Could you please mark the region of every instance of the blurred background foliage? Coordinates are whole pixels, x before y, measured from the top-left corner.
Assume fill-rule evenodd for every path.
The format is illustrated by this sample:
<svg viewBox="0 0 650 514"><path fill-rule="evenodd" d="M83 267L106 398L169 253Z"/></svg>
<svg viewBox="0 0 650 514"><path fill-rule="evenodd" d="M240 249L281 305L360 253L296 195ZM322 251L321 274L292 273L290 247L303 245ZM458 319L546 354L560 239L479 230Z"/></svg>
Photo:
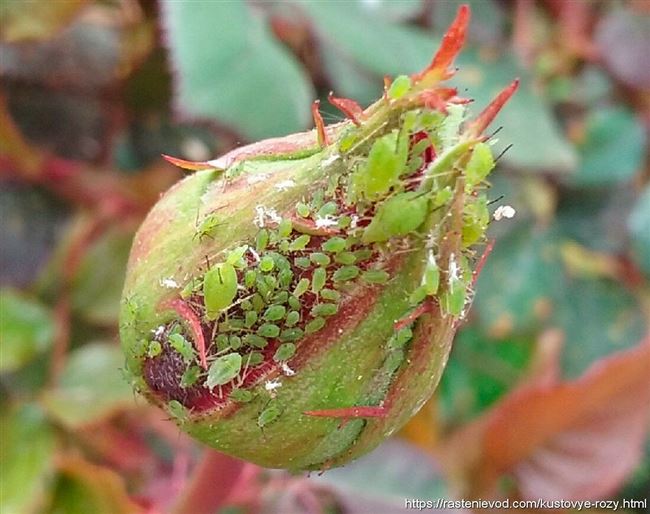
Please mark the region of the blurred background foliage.
<svg viewBox="0 0 650 514"><path fill-rule="evenodd" d="M404 498L647 498L650 487L650 338L650 195L648 153L650 122L650 4L644 0L470 0L474 19L454 83L479 109L516 75L523 85L497 120L500 157L491 196L515 207L517 216L490 228L496 245L479 280L472 315L460 331L438 392L399 435L359 462L309 478L256 468L203 449L182 436L164 415L133 395L122 376L115 318L133 232L159 194L181 177L159 154L203 161L246 142L311 128L309 104L332 90L366 104L381 94L382 76L414 72L426 65L457 8L457 1L410 0L298 1L4 0L0 5L0 193L1 217L0 510L4 514L57 513L223 513L266 512L401 513ZM341 120L334 109L325 107L327 121Z"/></svg>

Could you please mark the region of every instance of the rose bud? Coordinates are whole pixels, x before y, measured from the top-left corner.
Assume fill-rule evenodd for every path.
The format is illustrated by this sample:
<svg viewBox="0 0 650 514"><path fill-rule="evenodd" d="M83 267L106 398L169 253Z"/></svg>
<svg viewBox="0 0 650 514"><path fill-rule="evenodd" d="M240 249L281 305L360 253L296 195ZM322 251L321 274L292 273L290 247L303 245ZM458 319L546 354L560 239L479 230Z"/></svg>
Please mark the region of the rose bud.
<svg viewBox="0 0 650 514"><path fill-rule="evenodd" d="M452 62L463 44L470 11L462 7L430 65L420 73L387 81L383 97L365 110L349 99L329 98L349 119L326 128L314 104L315 130L241 147L214 161L195 163L169 158L173 163L197 171L175 185L156 203L137 233L130 256L121 312L121 338L133 386L153 403L166 410L189 435L223 452L270 468L317 469L339 466L369 451L401 427L433 393L445 365L456 326L465 314L473 295L474 272L489 220L485 179L495 164L483 130L518 86L514 81L474 120L464 120L466 100L458 97L455 89L439 85L453 74Z"/></svg>

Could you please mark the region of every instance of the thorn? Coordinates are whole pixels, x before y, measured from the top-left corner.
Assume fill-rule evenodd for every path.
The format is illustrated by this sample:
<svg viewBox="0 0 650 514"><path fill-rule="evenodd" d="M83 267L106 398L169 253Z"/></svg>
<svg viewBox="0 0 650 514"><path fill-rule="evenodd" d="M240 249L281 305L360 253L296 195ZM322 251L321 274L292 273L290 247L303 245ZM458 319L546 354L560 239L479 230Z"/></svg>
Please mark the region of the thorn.
<svg viewBox="0 0 650 514"><path fill-rule="evenodd" d="M479 276L482 271L485 264L494 247L495 241L494 239L489 240L486 247L478 261L475 269L472 273L472 287L474 286Z"/></svg>
<svg viewBox="0 0 650 514"><path fill-rule="evenodd" d="M500 111L504 105L512 96L518 88L520 80L517 78L512 83L499 93L495 99L482 111L474 121L469 124L467 132L470 136L479 136L492 121Z"/></svg>
<svg viewBox="0 0 650 514"><path fill-rule="evenodd" d="M328 102L345 114L347 118L351 120L356 125L360 127L361 123L360 119L363 115L363 110L359 104L353 100L345 98L340 98L333 96L333 92L330 92L328 96Z"/></svg>
<svg viewBox="0 0 650 514"><path fill-rule="evenodd" d="M311 109L317 131L317 135L318 143L321 148L329 145L330 143L325 127L323 119L319 111L320 100L316 99L312 104Z"/></svg>
<svg viewBox="0 0 650 514"><path fill-rule="evenodd" d="M433 75L434 81L443 78L448 78L455 72L447 72L449 68L460 51L464 44L469 23L470 17L470 10L468 5L464 4L459 7L456 17L443 37L439 48L429 66L423 71L412 76L414 82L418 82L429 76Z"/></svg>
<svg viewBox="0 0 650 514"><path fill-rule="evenodd" d="M400 330L406 327L415 321L421 316L426 313L431 313L435 312L435 308L436 306L434 302L430 297L418 305L415 309L405 316L394 323L394 330Z"/></svg>
<svg viewBox="0 0 650 514"><path fill-rule="evenodd" d="M164 154L160 154L164 159L173 165L181 168L186 170L197 171L208 169L214 169L216 168L207 162L194 161L190 161L171 156Z"/></svg>

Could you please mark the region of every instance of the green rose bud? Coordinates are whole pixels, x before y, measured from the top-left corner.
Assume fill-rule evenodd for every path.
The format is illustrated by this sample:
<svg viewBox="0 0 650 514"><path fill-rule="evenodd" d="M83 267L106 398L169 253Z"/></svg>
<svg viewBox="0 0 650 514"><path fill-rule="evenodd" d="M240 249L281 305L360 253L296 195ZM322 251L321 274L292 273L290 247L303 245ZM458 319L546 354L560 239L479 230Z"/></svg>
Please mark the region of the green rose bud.
<svg viewBox="0 0 650 514"><path fill-rule="evenodd" d="M245 146L209 163L172 162L197 171L174 186L156 204L137 233L130 256L121 312L121 338L134 388L174 417L185 432L221 451L271 468L314 469L341 465L371 450L413 416L434 391L448 356L454 332L473 295L473 271L487 224L484 180L494 165L482 132L517 86L515 81L476 120L465 122L464 100L439 83L450 76L452 60L462 45L469 12L463 7L428 69L410 77L398 77L380 100L364 110L351 100L330 97L330 101L349 117L348 121L326 128L314 107L317 130Z"/></svg>

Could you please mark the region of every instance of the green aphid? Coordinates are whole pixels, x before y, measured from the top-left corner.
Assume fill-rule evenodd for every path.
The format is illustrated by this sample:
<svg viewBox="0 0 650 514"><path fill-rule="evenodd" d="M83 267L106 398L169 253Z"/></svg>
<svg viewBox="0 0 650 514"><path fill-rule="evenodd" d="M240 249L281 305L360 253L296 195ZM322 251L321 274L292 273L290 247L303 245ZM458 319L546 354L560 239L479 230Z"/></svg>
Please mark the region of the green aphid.
<svg viewBox="0 0 650 514"><path fill-rule="evenodd" d="M388 345L392 349L401 349L412 339L413 335L412 328L406 327L397 331L390 339Z"/></svg>
<svg viewBox="0 0 650 514"><path fill-rule="evenodd" d="M251 300L253 307L254 310L259 313L265 306L266 305L263 298L262 297L259 293L255 293L252 297Z"/></svg>
<svg viewBox="0 0 650 514"><path fill-rule="evenodd" d="M300 315L298 311L292 310L287 315L285 319L285 325L289 327L291 327L297 324L300 320Z"/></svg>
<svg viewBox="0 0 650 514"><path fill-rule="evenodd" d="M233 401L243 403L247 403L251 401L254 396L251 391L239 388L236 388L231 391L229 395L229 399Z"/></svg>
<svg viewBox="0 0 650 514"><path fill-rule="evenodd" d="M223 385L231 381L239 375L242 365L242 356L238 353L230 353L219 357L213 361L208 370L206 385L209 389L213 389L214 387Z"/></svg>
<svg viewBox="0 0 650 514"><path fill-rule="evenodd" d="M270 405L262 411L258 417L257 423L260 428L263 428L268 425L275 421L280 417L281 413L280 408L276 405Z"/></svg>
<svg viewBox="0 0 650 514"><path fill-rule="evenodd" d="M311 288L313 293L318 294L321 289L323 288L326 283L327 279L327 271L323 268L318 268L314 270L312 277L312 281Z"/></svg>
<svg viewBox="0 0 650 514"><path fill-rule="evenodd" d="M311 238L308 234L303 234L291 242L289 246L289 251L299 251L304 249L309 243Z"/></svg>
<svg viewBox="0 0 650 514"><path fill-rule="evenodd" d="M253 309L253 306L251 301L249 300L243 300L240 304L241 309L245 311L249 311Z"/></svg>
<svg viewBox="0 0 650 514"><path fill-rule="evenodd" d="M255 250L259 253L263 252L267 247L269 242L269 234L266 229L262 228L258 232L256 236L256 245Z"/></svg>
<svg viewBox="0 0 650 514"><path fill-rule="evenodd" d="M218 334L215 339L215 343L217 347L217 351L222 352L229 348L229 339L227 335L223 334Z"/></svg>
<svg viewBox="0 0 650 514"><path fill-rule="evenodd" d="M248 245L244 245L238 247L231 251L229 253L226 259L226 263L236 266L241 267L243 260L244 255L248 249Z"/></svg>
<svg viewBox="0 0 650 514"><path fill-rule="evenodd" d="M450 187L445 187L445 188L438 190L433 196L432 204L432 208L437 208L448 203L453 197L453 192Z"/></svg>
<svg viewBox="0 0 650 514"><path fill-rule="evenodd" d="M465 304L466 296L466 285L461 279L450 277L448 288L441 297L441 307L445 312L454 316L459 316L462 312Z"/></svg>
<svg viewBox="0 0 650 514"><path fill-rule="evenodd" d="M337 224L338 228L343 229L347 229L350 225L352 220L351 216L347 215L343 215L345 216L342 216L338 219Z"/></svg>
<svg viewBox="0 0 650 514"><path fill-rule="evenodd" d="M400 349L397 349L389 353L384 363L383 368L384 372L391 374L395 372L400 366L404 362L405 356L404 352Z"/></svg>
<svg viewBox="0 0 650 514"><path fill-rule="evenodd" d="M221 311L229 307L232 303L237 293L237 274L234 267L226 262L213 267L205 273L203 286L204 302L208 319L215 319L219 315Z"/></svg>
<svg viewBox="0 0 650 514"><path fill-rule="evenodd" d="M364 282L371 284L385 284L389 280L390 276L386 271L382 270L368 270L363 273L361 277Z"/></svg>
<svg viewBox="0 0 650 514"><path fill-rule="evenodd" d="M201 241L204 237L213 238L216 232L216 230L221 223L219 217L214 213L210 213L205 217L197 227L196 235Z"/></svg>
<svg viewBox="0 0 650 514"><path fill-rule="evenodd" d="M181 377L180 384L181 388L188 388L193 386L197 381L199 377L201 370L199 366L194 365L188 367L184 372Z"/></svg>
<svg viewBox="0 0 650 514"><path fill-rule="evenodd" d="M300 217L305 218L309 217L310 213L310 209L309 206L302 202L299 202L296 206L296 212Z"/></svg>
<svg viewBox="0 0 650 514"><path fill-rule="evenodd" d="M274 324L268 323L264 323L258 327L257 331L257 335L266 338L273 338L278 336L280 332L280 327Z"/></svg>
<svg viewBox="0 0 650 514"><path fill-rule="evenodd" d="M258 352L252 352L248 354L247 354L245 358L245 362L249 365L247 366L253 367L257 366L263 363L264 361L264 357L262 353Z"/></svg>
<svg viewBox="0 0 650 514"><path fill-rule="evenodd" d="M280 292L276 294L273 298L273 302L277 304L282 304L287 303L289 297L289 293L286 291L280 291Z"/></svg>
<svg viewBox="0 0 650 514"><path fill-rule="evenodd" d="M419 286L410 294L409 299L409 304L413 306L418 305L427 297L427 288L424 286Z"/></svg>
<svg viewBox="0 0 650 514"><path fill-rule="evenodd" d="M229 345L232 350L238 350L242 345L242 338L236 335L233 335L229 337Z"/></svg>
<svg viewBox="0 0 650 514"><path fill-rule="evenodd" d="M280 254L276 252L272 252L268 254L273 258L275 265L278 270L291 270L291 264L287 258Z"/></svg>
<svg viewBox="0 0 650 514"><path fill-rule="evenodd" d="M326 322L325 318L319 317L313 319L308 323L306 324L305 328L305 332L308 334L314 333L323 328Z"/></svg>
<svg viewBox="0 0 650 514"><path fill-rule="evenodd" d="M255 334L248 334L243 338L243 342L249 346L261 349L265 348L268 344L268 342L265 338Z"/></svg>
<svg viewBox="0 0 650 514"><path fill-rule="evenodd" d="M353 252L354 255L357 262L359 262L367 260L371 258L373 253L372 250L368 249L361 249Z"/></svg>
<svg viewBox="0 0 650 514"><path fill-rule="evenodd" d="M148 353L150 343L147 339L139 339L133 346L131 352L133 356L139 358L149 354Z"/></svg>
<svg viewBox="0 0 650 514"><path fill-rule="evenodd" d="M357 260L356 255L352 252L348 251L344 251L335 255L335 261L340 264L346 265L350 265L354 264Z"/></svg>
<svg viewBox="0 0 650 514"><path fill-rule="evenodd" d="M246 271L244 277L244 283L246 287L250 289L251 288L255 285L257 277L257 275L256 271L251 269Z"/></svg>
<svg viewBox="0 0 650 514"><path fill-rule="evenodd" d="M278 227L278 235L283 238L284 238L288 237L291 233L293 229L292 221L289 219L284 218L279 224Z"/></svg>
<svg viewBox="0 0 650 514"><path fill-rule="evenodd" d="M447 109L448 114L444 119L440 128L439 133L442 144L445 150L457 144L460 138L460 128L465 116L466 109L463 105L455 104L448 104Z"/></svg>
<svg viewBox="0 0 650 514"><path fill-rule="evenodd" d="M272 291L277 288L278 282L275 276L271 275L267 275L264 277L264 281L269 289Z"/></svg>
<svg viewBox="0 0 650 514"><path fill-rule="evenodd" d="M427 295L433 296L437 293L439 286L440 275L440 271L434 256L431 253L430 255L425 268L422 280L422 285L424 288Z"/></svg>
<svg viewBox="0 0 650 514"><path fill-rule="evenodd" d="M246 328L250 328L257 322L258 316L257 312L250 310L246 312L245 317L245 326Z"/></svg>
<svg viewBox="0 0 650 514"><path fill-rule="evenodd" d="M266 281L263 277L259 277L256 281L256 288L257 292L264 300L268 300L273 291L273 290Z"/></svg>
<svg viewBox="0 0 650 514"><path fill-rule="evenodd" d="M287 287L292 283L293 279L293 272L289 269L285 269L281 270L278 276L279 282L282 287Z"/></svg>
<svg viewBox="0 0 650 514"><path fill-rule="evenodd" d="M321 218L324 218L328 216L331 216L337 213L338 209L336 202L331 201L322 205L318 211L317 216Z"/></svg>
<svg viewBox="0 0 650 514"><path fill-rule="evenodd" d="M184 360L188 362L194 359L195 353L193 348L190 342L185 339L181 334L176 333L169 335L168 340L172 348L182 356Z"/></svg>
<svg viewBox="0 0 650 514"><path fill-rule="evenodd" d="M427 196L415 191L410 191L397 194L383 202L378 208L376 213L371 222L366 228L362 238L364 243L382 242L398 236L404 236L414 231L424 222L429 211L428 207L429 201Z"/></svg>
<svg viewBox="0 0 650 514"><path fill-rule="evenodd" d="M465 169L466 185L469 189L483 181L489 174L495 165L492 153L490 147L485 143L478 143L474 148Z"/></svg>
<svg viewBox="0 0 650 514"><path fill-rule="evenodd" d="M356 266L343 266L335 272L333 276L333 280L339 282L348 281L353 279L357 277L360 273L360 269Z"/></svg>
<svg viewBox="0 0 650 514"><path fill-rule="evenodd" d="M296 310L300 310L301 306L300 300L294 295L293 295L289 297L288 302L290 308Z"/></svg>
<svg viewBox="0 0 650 514"><path fill-rule="evenodd" d="M398 140L398 132L395 130L375 140L368 155L366 162L352 175L351 180L352 190L357 197L375 201L386 195L391 188L399 184L399 177L404 171L409 146L404 147ZM403 137L400 139L408 139Z"/></svg>
<svg viewBox="0 0 650 514"><path fill-rule="evenodd" d="M278 244L278 250L283 253L285 254L289 252L290 245L288 240L286 239L282 239Z"/></svg>
<svg viewBox="0 0 650 514"><path fill-rule="evenodd" d="M264 272L268 272L272 271L275 266L275 263L272 257L268 255L264 255L266 256L262 257L260 262L258 266L260 270Z"/></svg>
<svg viewBox="0 0 650 514"><path fill-rule="evenodd" d="M327 266L330 264L331 260L329 256L327 254L318 252L313 252L315 253L310 254L310 260L315 264L319 266Z"/></svg>
<svg viewBox="0 0 650 514"><path fill-rule="evenodd" d="M279 346L276 351L273 358L274 361L277 362L285 361L291 358L295 353L296 349L296 345L292 343L288 342L289 343L284 343Z"/></svg>
<svg viewBox="0 0 650 514"><path fill-rule="evenodd" d="M317 316L331 316L337 313L339 308L337 304L331 303L322 303L314 306L311 310L311 315L316 317Z"/></svg>
<svg viewBox="0 0 650 514"><path fill-rule="evenodd" d="M346 240L340 237L335 236L322 243L322 249L327 252L333 253L337 253L342 251L346 249Z"/></svg>
<svg viewBox="0 0 650 514"><path fill-rule="evenodd" d="M391 85L388 90L387 95L391 100L396 100L404 96L410 90L411 86L411 78L405 75L400 75L394 79Z"/></svg>
<svg viewBox="0 0 650 514"><path fill-rule="evenodd" d="M304 336L304 332L302 329L295 327L296 328L291 328L283 330L280 335L280 340L284 342L294 341L298 341Z"/></svg>
<svg viewBox="0 0 650 514"><path fill-rule="evenodd" d="M304 269L311 267L311 262L309 258L307 257L298 257L294 259L294 264L298 267Z"/></svg>
<svg viewBox="0 0 650 514"><path fill-rule="evenodd" d="M341 299L341 294L337 291L333 289L325 288L324 288L320 291L320 295L323 299L337 302Z"/></svg>
<svg viewBox="0 0 650 514"><path fill-rule="evenodd" d="M462 239L465 246L469 246L480 240L484 235L489 223L490 218L487 205L487 200L485 195L481 195L470 202L465 204L463 214L463 218Z"/></svg>
<svg viewBox="0 0 650 514"><path fill-rule="evenodd" d="M149 358L153 358L159 356L162 352L162 347L160 342L155 340L149 342L147 354Z"/></svg>
<svg viewBox="0 0 650 514"><path fill-rule="evenodd" d="M276 321L284 318L286 314L286 308L281 305L273 305L268 307L264 313L263 318L269 321Z"/></svg>
<svg viewBox="0 0 650 514"><path fill-rule="evenodd" d="M184 423L188 420L189 416L189 412L187 408L182 405L179 401L175 400L171 400L166 404L166 409L170 416L180 423Z"/></svg>
<svg viewBox="0 0 650 514"><path fill-rule="evenodd" d="M306 278L302 278L298 283L294 289L293 294L294 297L298 298L303 294L309 289L310 281Z"/></svg>

